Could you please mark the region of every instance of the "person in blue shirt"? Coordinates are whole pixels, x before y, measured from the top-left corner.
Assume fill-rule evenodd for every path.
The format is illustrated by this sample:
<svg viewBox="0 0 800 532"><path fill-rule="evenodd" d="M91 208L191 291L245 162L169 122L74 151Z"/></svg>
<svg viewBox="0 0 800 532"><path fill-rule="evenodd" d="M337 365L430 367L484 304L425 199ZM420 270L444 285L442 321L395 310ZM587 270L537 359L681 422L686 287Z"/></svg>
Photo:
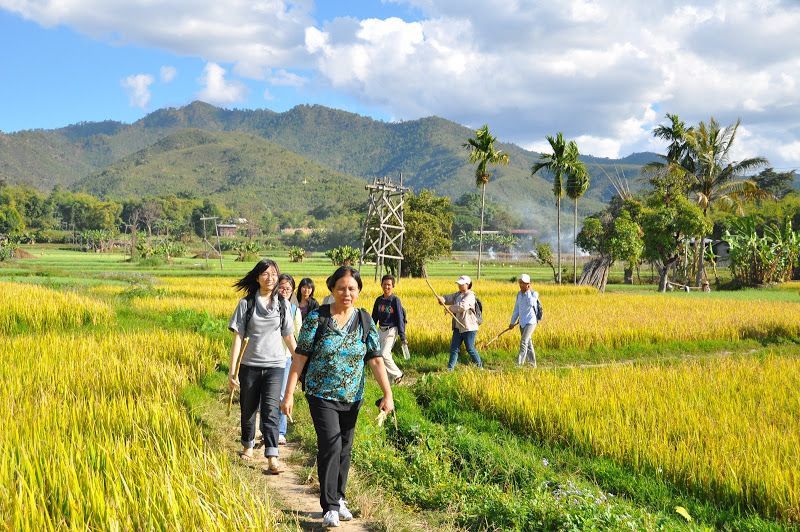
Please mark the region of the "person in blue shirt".
<svg viewBox="0 0 800 532"><path fill-rule="evenodd" d="M358 271L349 266L342 266L329 277L326 283L335 300L329 305L324 305L308 314L302 325L286 388L281 410L291 419L294 401L293 394L303 369L307 365L304 382L305 393L317 437L317 466L320 485L320 504L322 508L324 526L339 526L339 520L352 520L352 514L346 506L345 495L355 428L364 393L365 369L368 365L384 395L377 406L387 414L394 409L393 396L381 355L378 332L368 313L354 306L362 287L362 282ZM318 335L317 328L324 328Z"/></svg>
<svg viewBox="0 0 800 532"><path fill-rule="evenodd" d="M531 280L528 274L522 274L518 280L519 288L509 327L507 328L512 329L518 322L520 326L521 336L517 365L521 366L528 362L535 368L537 365L535 351L533 346L532 337L537 325L536 310L538 303L538 293L531 289Z"/></svg>

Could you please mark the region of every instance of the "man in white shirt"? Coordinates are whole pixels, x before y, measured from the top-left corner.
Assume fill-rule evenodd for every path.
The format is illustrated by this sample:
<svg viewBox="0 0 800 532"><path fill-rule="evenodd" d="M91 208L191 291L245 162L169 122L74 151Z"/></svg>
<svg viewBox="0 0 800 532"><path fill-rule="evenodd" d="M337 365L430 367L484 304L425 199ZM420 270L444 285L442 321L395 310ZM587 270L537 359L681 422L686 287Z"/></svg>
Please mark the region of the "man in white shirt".
<svg viewBox="0 0 800 532"><path fill-rule="evenodd" d="M523 366L527 360L533 367L537 366L535 353L532 341L532 336L538 323L536 315L536 311L538 303L538 293L531 289L531 280L529 274L521 274L518 281L520 290L517 295L514 309L509 327L511 330L519 320L521 335L520 347L518 355L518 365Z"/></svg>

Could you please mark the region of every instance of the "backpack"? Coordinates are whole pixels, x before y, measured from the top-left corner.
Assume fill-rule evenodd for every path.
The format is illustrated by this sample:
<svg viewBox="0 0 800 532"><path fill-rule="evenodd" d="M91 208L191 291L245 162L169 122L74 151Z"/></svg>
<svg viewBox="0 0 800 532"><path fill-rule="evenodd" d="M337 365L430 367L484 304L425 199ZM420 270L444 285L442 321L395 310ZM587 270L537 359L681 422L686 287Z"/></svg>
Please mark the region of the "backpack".
<svg viewBox="0 0 800 532"><path fill-rule="evenodd" d="M537 322L541 321L543 316L543 308L540 300L537 297L537 302L535 310L535 314L536 316Z"/></svg>
<svg viewBox="0 0 800 532"><path fill-rule="evenodd" d="M305 382L307 370L314 352L321 338L328 327L328 324L331 319L330 308L330 304L326 304L320 306L316 309L319 317L317 326L312 344L312 348L307 361L302 370L299 379L303 391L305 391ZM362 328L362 342L366 345L373 324L371 316L364 308L358 308L359 316L359 320L353 320L347 334L355 332L360 324Z"/></svg>
<svg viewBox="0 0 800 532"><path fill-rule="evenodd" d="M243 337L247 336L247 328L256 308L255 295L246 299L247 305L244 321ZM278 299L280 320L280 328L281 332L285 328L286 322L284 299L279 293L277 299Z"/></svg>
<svg viewBox="0 0 800 532"><path fill-rule="evenodd" d="M480 299L479 299L476 294L475 299L476 299L475 308L475 313L478 326L479 325L481 325L483 321L482 312L482 303Z"/></svg>

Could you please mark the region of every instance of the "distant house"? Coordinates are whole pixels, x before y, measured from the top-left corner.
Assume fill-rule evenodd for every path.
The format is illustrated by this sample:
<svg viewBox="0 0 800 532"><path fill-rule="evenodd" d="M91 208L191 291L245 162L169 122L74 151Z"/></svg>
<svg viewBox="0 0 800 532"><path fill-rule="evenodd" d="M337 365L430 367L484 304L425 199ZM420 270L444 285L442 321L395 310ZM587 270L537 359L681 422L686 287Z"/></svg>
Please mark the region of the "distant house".
<svg viewBox="0 0 800 532"><path fill-rule="evenodd" d="M237 235L238 229L240 227L236 224L218 224L217 226L219 233L220 237L232 237Z"/></svg>

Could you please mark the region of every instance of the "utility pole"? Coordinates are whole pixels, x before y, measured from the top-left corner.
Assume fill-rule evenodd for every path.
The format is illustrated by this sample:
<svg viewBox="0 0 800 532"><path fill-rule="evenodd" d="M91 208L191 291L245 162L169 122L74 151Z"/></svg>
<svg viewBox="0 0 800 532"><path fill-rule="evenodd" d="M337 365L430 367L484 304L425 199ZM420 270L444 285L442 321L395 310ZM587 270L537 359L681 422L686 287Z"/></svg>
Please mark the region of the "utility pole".
<svg viewBox="0 0 800 532"><path fill-rule="evenodd" d="M217 221L218 217L214 216L212 217L202 217L199 219L203 221L203 231L204 243L208 245L213 251L217 252L219 257L221 271L223 268L223 262L222 258L220 240L218 226ZM206 225L206 220L214 220L214 226L215 230L217 245L217 249L209 242L207 238ZM206 266L208 266L208 253L206 253Z"/></svg>

